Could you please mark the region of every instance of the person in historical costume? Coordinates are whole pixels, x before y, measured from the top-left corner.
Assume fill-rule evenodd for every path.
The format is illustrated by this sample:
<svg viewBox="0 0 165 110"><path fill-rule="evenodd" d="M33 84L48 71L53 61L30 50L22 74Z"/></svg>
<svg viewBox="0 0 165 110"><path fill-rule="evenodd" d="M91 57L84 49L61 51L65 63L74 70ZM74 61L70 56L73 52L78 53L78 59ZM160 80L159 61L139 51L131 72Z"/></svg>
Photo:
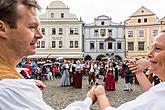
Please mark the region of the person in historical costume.
<svg viewBox="0 0 165 110"><path fill-rule="evenodd" d="M82 88L82 75L81 70L82 68L79 60L76 61L75 70L75 80L74 78L75 83L74 87L77 88Z"/></svg>
<svg viewBox="0 0 165 110"><path fill-rule="evenodd" d="M96 77L96 70L97 66L95 65L93 61L92 60L89 64L89 74L88 78L89 86L93 85L94 83L95 85Z"/></svg>
<svg viewBox="0 0 165 110"><path fill-rule="evenodd" d="M118 81L119 77L119 66L117 62L115 63L114 63L115 75L115 81Z"/></svg>
<svg viewBox="0 0 165 110"><path fill-rule="evenodd" d="M70 62L69 67L69 78L71 86L74 86L75 84L75 73L74 75L75 71L75 67L74 60Z"/></svg>
<svg viewBox="0 0 165 110"><path fill-rule="evenodd" d="M105 86L104 86L106 90L113 91L115 90L115 85L114 72L115 71L112 63L108 64L106 66L106 75Z"/></svg>
<svg viewBox="0 0 165 110"><path fill-rule="evenodd" d="M120 74L121 78L124 78L125 76L124 66L126 65L122 64L122 67L120 69Z"/></svg>
<svg viewBox="0 0 165 110"><path fill-rule="evenodd" d="M60 86L65 87L66 86L70 86L69 73L68 69L69 71L69 66L68 61L64 60L64 63L62 67L62 77L60 82Z"/></svg>
<svg viewBox="0 0 165 110"><path fill-rule="evenodd" d="M133 91L132 86L133 82L133 78L134 76L132 72L130 70L128 66L129 65L125 65L128 63L128 60L125 60L125 64L123 66L125 74L124 79L125 77L125 81L126 89L125 87L124 91Z"/></svg>

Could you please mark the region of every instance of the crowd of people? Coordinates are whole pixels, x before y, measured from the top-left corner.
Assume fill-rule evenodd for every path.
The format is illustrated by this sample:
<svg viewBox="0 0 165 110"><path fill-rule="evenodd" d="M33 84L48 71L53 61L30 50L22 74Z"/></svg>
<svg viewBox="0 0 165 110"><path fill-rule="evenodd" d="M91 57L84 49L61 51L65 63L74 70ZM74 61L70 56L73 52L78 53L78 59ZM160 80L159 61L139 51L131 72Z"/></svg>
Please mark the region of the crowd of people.
<svg viewBox="0 0 165 110"><path fill-rule="evenodd" d="M53 110L50 106L45 103L42 97L42 90L46 87L40 80L26 79L21 74L16 71L16 67L22 58L26 56L36 54L36 49L35 45L37 41L43 37L39 29L40 22L38 18L37 10L41 9L36 0L1 0L0 3L0 61L0 110ZM114 68L116 64L112 62L105 63L105 68L101 71L102 65L100 68L101 73L105 73L105 87L101 85L94 85L88 92L85 99L82 101L76 101L70 104L62 110L90 110L91 105L97 101L99 106L99 110L164 110L165 106L165 72L165 30L162 30L154 39L152 43L152 48L148 54L146 63L140 63L138 59L132 59L128 60L125 64L129 69L135 76L140 86L144 93L142 94L134 100L124 103L116 108L112 106L105 93L105 89L111 90L115 90L114 81L118 80L117 74ZM64 64L67 64L62 66L63 72L61 80L61 85L66 84L74 84L75 87L81 87L81 80L77 80L81 77L82 79L82 68L79 61L76 61L75 71L74 73L77 78L72 80L68 79L68 74L63 75L69 71L69 66L66 61ZM99 63L96 70L94 62L89 62L88 69L90 75L89 80L89 85L96 83L96 79L91 78L97 76L97 68L99 71ZM160 80L154 87L144 73L143 66L148 68L149 72L155 74ZM49 69L45 69L49 75L45 77L51 80L53 75L49 74L51 71L50 67ZM18 65L21 66L23 64L27 71L30 71L30 67L27 63ZM130 87L126 90L132 91ZM125 80L133 80L127 78ZM128 82L128 86L130 86L130 82ZM35 67L35 63L33 63L34 68ZM147 66L143 65L147 63ZM68 81L65 83L65 79Z"/></svg>
<svg viewBox="0 0 165 110"><path fill-rule="evenodd" d="M60 86L64 87L67 86L74 86L77 88L81 88L82 86L82 77L87 75L88 79L89 86L91 86L95 84L97 79L104 78L103 80L107 83L109 79L111 81L109 78L109 75L112 76L112 80L113 79L117 81L119 76L119 66L115 64L115 66L111 67L114 71L110 72L113 73L110 75L109 68L110 70L110 66L114 65L113 63L108 63L105 61L96 62L90 61L74 60L70 60L56 61L53 59L35 59L31 59L23 58L21 62L17 65L17 69L20 74L21 72L21 75L28 79L48 80L53 80L57 78L61 78L61 81Z"/></svg>
<svg viewBox="0 0 165 110"><path fill-rule="evenodd" d="M82 77L88 77L88 81L89 87L90 88L96 83L104 85L105 89L111 91L115 91L115 84L119 79L119 77L124 78L126 87L123 91L133 91L132 86L133 83L138 84L137 80L134 74L131 72L126 64L128 61L128 59L123 62L121 61L117 61L113 59L109 62L105 60L101 61L89 61L77 60L79 59L73 60L65 59L58 61L53 58L48 59L44 58L35 59L29 58L23 58L21 62L17 65L17 69L19 73L27 79L46 80L52 80L59 79L61 80L59 85L62 87L71 86L75 87L76 88L82 88ZM153 81L157 83L158 83L158 79L157 81L154 75L153 78L151 75L146 74L146 76L150 76L150 78L152 77L152 83ZM146 73L144 70L144 74Z"/></svg>

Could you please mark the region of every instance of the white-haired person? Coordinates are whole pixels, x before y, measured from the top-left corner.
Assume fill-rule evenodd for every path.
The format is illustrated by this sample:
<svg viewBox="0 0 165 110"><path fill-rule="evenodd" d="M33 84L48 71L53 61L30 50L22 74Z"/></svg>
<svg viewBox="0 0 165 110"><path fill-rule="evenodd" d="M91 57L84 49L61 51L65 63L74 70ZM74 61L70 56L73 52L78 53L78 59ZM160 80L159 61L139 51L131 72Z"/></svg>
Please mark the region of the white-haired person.
<svg viewBox="0 0 165 110"><path fill-rule="evenodd" d="M136 75L137 79L138 80L142 90L145 92L139 96L134 100L127 102L117 107L118 108L112 107L112 106L109 102L107 96L106 98L104 87L100 85L95 88L94 92L96 97L99 104L100 110L164 110L165 108L165 30L162 30L154 39L152 44L152 48L148 54L148 59L149 63L146 62L148 61L133 60L128 63L128 65L131 71ZM161 82L155 86L152 86L152 85L143 72L143 68L148 66L149 71L155 74L160 78Z"/></svg>

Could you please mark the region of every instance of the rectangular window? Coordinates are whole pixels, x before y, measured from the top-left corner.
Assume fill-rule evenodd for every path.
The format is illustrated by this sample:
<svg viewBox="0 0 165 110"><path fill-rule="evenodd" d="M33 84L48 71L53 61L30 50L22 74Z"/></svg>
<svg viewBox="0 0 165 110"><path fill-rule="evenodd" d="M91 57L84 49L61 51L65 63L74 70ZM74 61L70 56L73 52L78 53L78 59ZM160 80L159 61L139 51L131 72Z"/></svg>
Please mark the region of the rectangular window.
<svg viewBox="0 0 165 110"><path fill-rule="evenodd" d="M139 37L144 37L144 30L139 30Z"/></svg>
<svg viewBox="0 0 165 110"><path fill-rule="evenodd" d="M73 35L74 31L74 29L72 28L70 28L70 35Z"/></svg>
<svg viewBox="0 0 165 110"><path fill-rule="evenodd" d="M144 50L144 42L138 42L138 50Z"/></svg>
<svg viewBox="0 0 165 110"><path fill-rule="evenodd" d="M78 35L78 28L75 28L75 34Z"/></svg>
<svg viewBox="0 0 165 110"><path fill-rule="evenodd" d="M128 31L128 37L133 37L133 31Z"/></svg>
<svg viewBox="0 0 165 110"><path fill-rule="evenodd" d="M121 43L119 41L117 44L117 49L121 49L122 47L121 48Z"/></svg>
<svg viewBox="0 0 165 110"><path fill-rule="evenodd" d="M112 36L112 30L108 30L108 36Z"/></svg>
<svg viewBox="0 0 165 110"><path fill-rule="evenodd" d="M45 28L41 28L41 31L44 36L45 34Z"/></svg>
<svg viewBox="0 0 165 110"><path fill-rule="evenodd" d="M61 18L64 18L64 13L61 13Z"/></svg>
<svg viewBox="0 0 165 110"><path fill-rule="evenodd" d="M51 13L51 18L54 18L54 13Z"/></svg>
<svg viewBox="0 0 165 110"><path fill-rule="evenodd" d="M138 23L141 23L141 19L138 19Z"/></svg>
<svg viewBox="0 0 165 110"><path fill-rule="evenodd" d="M63 33L63 29L61 28L59 28L59 35L62 35Z"/></svg>
<svg viewBox="0 0 165 110"><path fill-rule="evenodd" d="M90 50L93 50L94 48L94 42L90 42Z"/></svg>
<svg viewBox="0 0 165 110"><path fill-rule="evenodd" d="M37 44L37 48L40 48L40 41L38 41Z"/></svg>
<svg viewBox="0 0 165 110"><path fill-rule="evenodd" d="M55 35L56 33L56 28L52 28L52 35Z"/></svg>
<svg viewBox="0 0 165 110"><path fill-rule="evenodd" d="M154 29L156 30L153 30L153 35L154 37L158 35L158 30Z"/></svg>
<svg viewBox="0 0 165 110"><path fill-rule="evenodd" d="M56 46L56 41L52 41L52 48L55 48Z"/></svg>
<svg viewBox="0 0 165 110"><path fill-rule="evenodd" d="M70 48L73 48L73 41L70 41Z"/></svg>
<svg viewBox="0 0 165 110"><path fill-rule="evenodd" d="M144 22L146 23L147 22L147 18L144 18Z"/></svg>
<svg viewBox="0 0 165 110"><path fill-rule="evenodd" d="M105 22L103 21L102 20L101 25L105 25Z"/></svg>
<svg viewBox="0 0 165 110"><path fill-rule="evenodd" d="M108 49L112 49L112 42L108 42Z"/></svg>
<svg viewBox="0 0 165 110"><path fill-rule="evenodd" d="M41 41L41 48L45 48L45 41Z"/></svg>
<svg viewBox="0 0 165 110"><path fill-rule="evenodd" d="M134 42L128 42L128 50L134 50Z"/></svg>
<svg viewBox="0 0 165 110"><path fill-rule="evenodd" d="M59 48L62 48L63 46L62 41L59 41Z"/></svg>
<svg viewBox="0 0 165 110"><path fill-rule="evenodd" d="M104 49L104 45L101 41L101 43L99 43L99 49Z"/></svg>
<svg viewBox="0 0 165 110"><path fill-rule="evenodd" d="M75 41L75 48L78 48L78 41Z"/></svg>
<svg viewBox="0 0 165 110"><path fill-rule="evenodd" d="M94 30L94 36L99 36L98 30Z"/></svg>

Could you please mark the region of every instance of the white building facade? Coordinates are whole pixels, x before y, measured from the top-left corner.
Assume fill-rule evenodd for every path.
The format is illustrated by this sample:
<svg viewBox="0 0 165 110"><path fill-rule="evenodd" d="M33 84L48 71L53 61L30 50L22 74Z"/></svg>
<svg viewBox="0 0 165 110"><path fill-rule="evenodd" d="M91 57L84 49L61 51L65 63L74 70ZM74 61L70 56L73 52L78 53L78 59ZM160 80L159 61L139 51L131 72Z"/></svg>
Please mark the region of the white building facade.
<svg viewBox="0 0 165 110"><path fill-rule="evenodd" d="M83 57L82 46L82 27L83 23L82 21L77 19L75 15L70 13L69 10L69 9L63 2L59 1L54 1L46 8L46 12L43 14L39 16L39 18L41 22L41 27L40 27L42 34L43 32L44 37L38 41L37 46L37 53L34 55L29 57L40 58L46 58L44 57L55 58L59 57L68 58L81 58Z"/></svg>
<svg viewBox="0 0 165 110"><path fill-rule="evenodd" d="M85 60L89 60L92 59L96 60L100 60L104 57L108 56L112 56L112 55L116 57L117 59L122 60L125 58L125 45L124 40L125 42L124 35L124 25L121 24L123 23L114 23L111 18L105 15L101 15L96 18L93 23L87 24L84 25L84 56Z"/></svg>

